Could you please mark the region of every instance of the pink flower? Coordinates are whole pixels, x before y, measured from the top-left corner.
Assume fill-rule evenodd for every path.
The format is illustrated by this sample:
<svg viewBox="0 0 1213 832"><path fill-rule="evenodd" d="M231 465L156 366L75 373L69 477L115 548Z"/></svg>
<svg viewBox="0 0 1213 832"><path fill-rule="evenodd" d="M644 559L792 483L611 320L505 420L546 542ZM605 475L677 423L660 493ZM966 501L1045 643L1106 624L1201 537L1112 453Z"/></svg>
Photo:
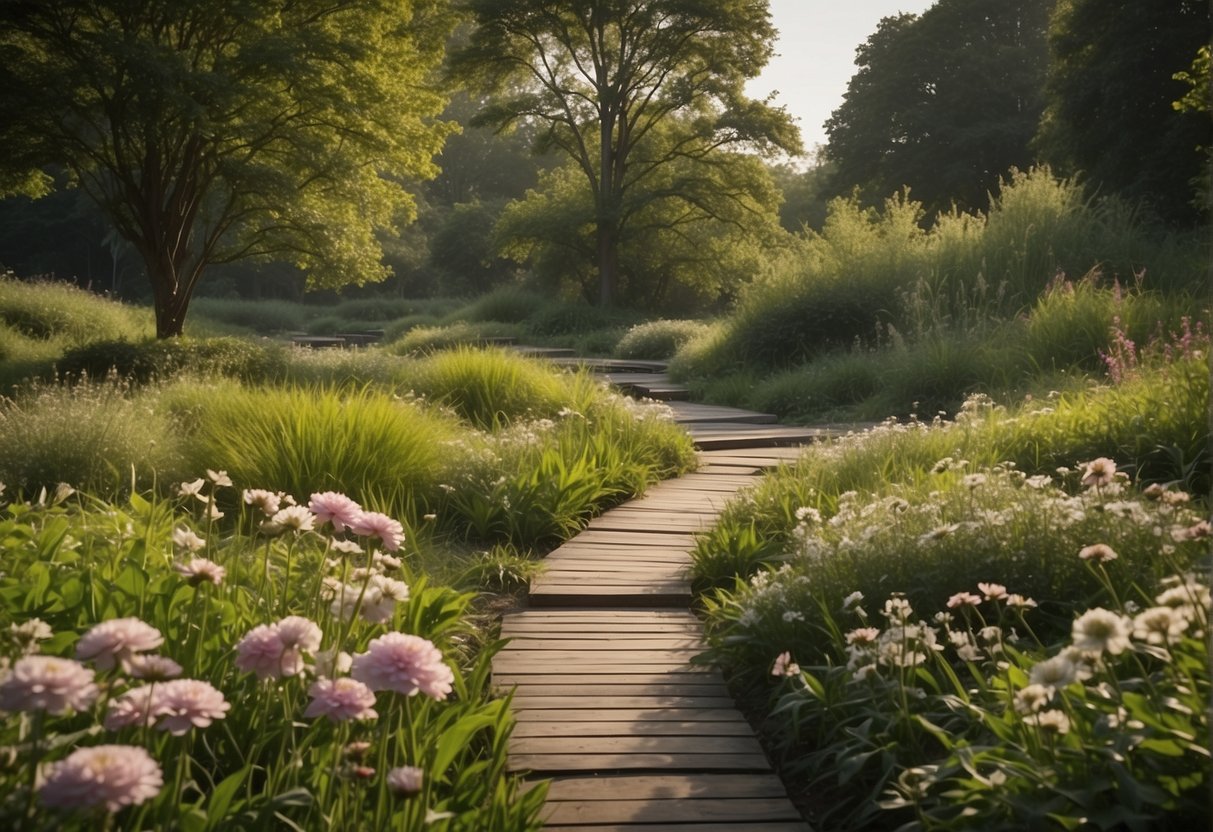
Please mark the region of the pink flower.
<svg viewBox="0 0 1213 832"><path fill-rule="evenodd" d="M314 653L320 648L322 637L321 629L311 620L298 616L289 616L272 625L260 625L247 633L237 645L236 667L242 670L256 673L260 679L298 675L304 668L303 652Z"/></svg>
<svg viewBox="0 0 1213 832"><path fill-rule="evenodd" d="M276 678L286 675L294 675L298 670L293 673L284 672L282 665L282 658L285 648L280 639L276 627L269 625L259 625L245 635L236 647L237 656L235 662L236 667L243 671L255 673L259 679Z"/></svg>
<svg viewBox="0 0 1213 832"><path fill-rule="evenodd" d="M141 655L132 656L129 660L127 669L131 676L136 678L157 681L161 681L175 678L181 674L182 668L179 664L170 658L157 655Z"/></svg>
<svg viewBox="0 0 1213 832"><path fill-rule="evenodd" d="M189 584L195 586L204 583L210 583L217 586L221 584L226 574L225 568L208 559L202 558L193 558L187 562L174 564L175 571L184 576Z"/></svg>
<svg viewBox="0 0 1213 832"><path fill-rule="evenodd" d="M133 726L148 726L157 715L157 689L155 685L145 685L128 690L121 695L110 700L102 725L107 730L114 731Z"/></svg>
<svg viewBox="0 0 1213 832"><path fill-rule="evenodd" d="M316 516L316 520L321 524L331 522L335 532L341 532L354 525L362 511L361 507L354 500L343 494L336 492L329 491L312 494L308 504L308 509Z"/></svg>
<svg viewBox="0 0 1213 832"><path fill-rule="evenodd" d="M1108 545L1101 543L1097 543L1085 547L1079 551L1079 558L1085 560L1092 560L1098 563L1109 562L1118 558L1117 553Z"/></svg>
<svg viewBox="0 0 1213 832"><path fill-rule="evenodd" d="M453 672L443 661L441 652L429 641L418 636L392 632L378 637L369 643L367 652L353 657L351 675L373 690L390 690L410 696L420 692L437 700L445 699L452 688Z"/></svg>
<svg viewBox="0 0 1213 832"><path fill-rule="evenodd" d="M971 606L975 607L981 603L982 597L966 591L957 593L949 598L946 604L948 608L954 608L962 606Z"/></svg>
<svg viewBox="0 0 1213 832"><path fill-rule="evenodd" d="M350 530L356 535L376 537L381 541L384 548L391 553L397 551L404 538L403 526L396 520L378 512L362 512L350 526Z"/></svg>
<svg viewBox="0 0 1213 832"><path fill-rule="evenodd" d="M1081 481L1084 486L1098 488L1113 482L1116 474L1116 463L1110 458L1098 458L1084 464L1083 469L1083 476Z"/></svg>
<svg viewBox="0 0 1213 832"><path fill-rule="evenodd" d="M156 728L180 736L193 727L205 728L217 719L223 719L231 706L225 699L223 693L205 681L190 679L179 679L162 684L157 688L153 704L159 719Z"/></svg>
<svg viewBox="0 0 1213 832"><path fill-rule="evenodd" d="M120 745L100 745L78 749L53 766L39 790L40 802L49 807L76 809L103 807L113 814L126 806L137 805L155 797L163 787L163 774L157 762L142 748Z"/></svg>
<svg viewBox="0 0 1213 832"><path fill-rule="evenodd" d="M402 766L391 769L386 776L385 781L390 791L403 796L414 796L422 791L424 779L424 773L422 769L410 766Z"/></svg>
<svg viewBox="0 0 1213 832"><path fill-rule="evenodd" d="M785 676L790 677L800 674L800 669L798 664L792 661L790 652L784 651L776 657L771 673L774 676Z"/></svg>
<svg viewBox="0 0 1213 832"><path fill-rule="evenodd" d="M75 661L50 656L32 655L17 660L0 682L0 711L46 711L53 714L61 714L70 710L81 711L91 706L98 694L98 689L93 682L94 672Z"/></svg>
<svg viewBox="0 0 1213 832"><path fill-rule="evenodd" d="M183 551L192 553L199 551L205 547L206 541L191 530L185 527L176 527L172 533L172 541L175 547Z"/></svg>
<svg viewBox="0 0 1213 832"><path fill-rule="evenodd" d="M986 600L997 600L1007 598L1007 590L1005 586L1000 584L992 583L978 582L978 590L982 592Z"/></svg>
<svg viewBox="0 0 1213 832"><path fill-rule="evenodd" d="M319 679L308 688L312 701L305 711L304 716L314 718L323 716L335 721L375 719L378 715L373 708L376 698L374 693L362 682L349 678Z"/></svg>
<svg viewBox="0 0 1213 832"><path fill-rule="evenodd" d="M248 505L260 509L265 516L270 517L277 513L280 507L280 496L276 493L261 489L245 489L242 494L244 502Z"/></svg>
<svg viewBox="0 0 1213 832"><path fill-rule="evenodd" d="M163 637L157 629L136 618L121 618L102 622L94 626L76 643L76 657L83 661L92 661L99 670L112 669L117 661L124 663L134 654L154 649L163 643Z"/></svg>

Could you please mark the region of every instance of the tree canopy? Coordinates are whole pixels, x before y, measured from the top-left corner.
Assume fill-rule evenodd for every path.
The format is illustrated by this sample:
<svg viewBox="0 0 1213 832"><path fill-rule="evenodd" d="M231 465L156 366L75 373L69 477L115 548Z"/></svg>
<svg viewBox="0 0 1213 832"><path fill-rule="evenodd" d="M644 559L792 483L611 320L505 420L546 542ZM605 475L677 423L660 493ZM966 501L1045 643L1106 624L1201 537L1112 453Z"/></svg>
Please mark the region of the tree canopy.
<svg viewBox="0 0 1213 832"><path fill-rule="evenodd" d="M856 52L857 71L849 83L844 100L825 125L829 137L824 157L835 165L833 191L840 194L861 186L870 201L878 201L906 186L929 211L946 210L953 201L967 209L984 208L987 195L1011 166L1026 168L1034 161L1030 146L1044 105L1043 88L1047 58L1046 33L1053 0L941 0L920 15L903 14L882 19L877 29Z"/></svg>
<svg viewBox="0 0 1213 832"><path fill-rule="evenodd" d="M337 286L381 279L385 274L376 232L412 218L415 203L403 183L436 174L432 160L450 129L434 120L445 102L431 82L452 24L445 0L367 0L357 3L299 0L9 0L0 23L0 139L7 153L0 165L0 194L40 194L59 183L77 186L89 195L141 257L153 288L158 336L180 335L192 293L209 265L249 258L289 260L307 271L312 286Z"/></svg>
<svg viewBox="0 0 1213 832"><path fill-rule="evenodd" d="M733 210L753 204L753 193L722 175L732 163L730 151L799 151L799 135L785 111L745 98L743 84L758 73L769 58L775 35L764 0L465 0L474 26L466 45L456 51L451 64L455 74L491 96L492 103L480 112L480 122L503 127L523 120L538 125L537 149L563 153L581 177L592 230L599 302L616 302L620 279L620 247L629 237L628 225L640 225L656 213L668 217L693 215L720 220L717 209L730 202Z"/></svg>
<svg viewBox="0 0 1213 832"><path fill-rule="evenodd" d="M1047 105L1039 139L1040 151L1054 167L1068 173L1082 172L1089 183L1109 192L1151 205L1165 220L1193 224L1200 214L1193 203L1194 182L1200 178L1213 131L1207 112L1173 106L1192 90L1180 75L1191 69L1200 49L1209 43L1209 3L1192 0L1059 0L1051 25L1049 42L1052 54L1047 89Z"/></svg>

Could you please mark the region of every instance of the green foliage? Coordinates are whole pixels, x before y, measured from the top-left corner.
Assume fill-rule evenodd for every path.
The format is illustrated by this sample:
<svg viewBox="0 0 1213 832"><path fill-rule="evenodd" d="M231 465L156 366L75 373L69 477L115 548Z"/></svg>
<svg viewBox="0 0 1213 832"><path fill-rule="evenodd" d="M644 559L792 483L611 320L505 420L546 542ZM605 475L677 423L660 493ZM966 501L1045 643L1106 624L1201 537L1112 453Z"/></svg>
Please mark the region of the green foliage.
<svg viewBox="0 0 1213 832"><path fill-rule="evenodd" d="M507 743L513 724L506 699L493 699L489 666L498 642L471 653L470 596L433 584L409 565L414 553L397 551L405 563L389 567L373 558L391 547L373 537L346 537L367 551L334 559L329 537L318 529L270 537L250 531L262 519L237 510L220 524L202 517L226 489L213 479L203 485L203 504L189 496L174 503L132 494L128 502L110 504L91 498L48 505L8 504L0 517L5 572L0 578L0 653L7 662L38 654L70 657L72 643L103 620L139 618L162 636L161 654L181 664L185 677L213 687L225 704L209 720L195 719L177 736L138 723L108 730L103 741L143 747L164 775L142 804L100 816L78 805L59 810L41 806L30 790L36 765L57 763L77 748L96 744L107 705L141 684L125 666L88 670L108 692L74 714L10 713L0 723L0 737L14 754L0 776L0 817L6 828L82 830L100 821L119 828L256 830L279 826L506 832L536 829L544 790L523 796L506 768ZM319 649L362 655L373 638L400 631L427 642L450 675L450 697L433 688L408 697L405 691L378 689L371 715L339 720L306 714L317 676L336 676L323 668ZM237 665L236 644L256 627L267 629L288 615L315 627L316 644L305 638L297 646L298 668L287 653L278 672L263 680ZM387 567L397 600L342 616L321 578L345 588L354 568L384 580ZM402 764L422 770L418 793L407 797L391 791L386 774ZM224 570L211 582L178 571L197 556ZM15 638L33 623L54 632ZM368 579L354 590L380 585Z"/></svg>
<svg viewBox="0 0 1213 832"><path fill-rule="evenodd" d="M625 326L635 322L639 316L637 312L616 308L606 308L591 306L585 303L553 301L538 307L525 322L526 332L541 336L572 335L594 330Z"/></svg>
<svg viewBox="0 0 1213 832"><path fill-rule="evenodd" d="M146 317L146 313L103 298L65 283L45 281L21 281L6 273L0 276L0 322L12 331L31 339L53 342L58 345L75 346L97 339L112 338L138 338L147 333L150 321Z"/></svg>
<svg viewBox="0 0 1213 832"><path fill-rule="evenodd" d="M41 488L53 489L63 481L74 487L108 494L132 487L147 488L155 482L157 473L179 462L171 425L156 409L154 395L132 395L124 385L100 378L96 381L66 386L51 384L26 387L13 398L0 402L0 480L12 491L35 496Z"/></svg>
<svg viewBox="0 0 1213 832"><path fill-rule="evenodd" d="M279 300L225 299L200 297L191 303L191 311L197 316L263 335L303 331L306 319L313 313L312 308L294 302Z"/></svg>
<svg viewBox="0 0 1213 832"><path fill-rule="evenodd" d="M1051 58L1047 86L1047 104L1037 143L1045 159L1067 173L1083 172L1094 186L1136 202L1142 201L1170 222L1197 224L1202 214L1194 199L1193 183L1201 179L1207 158L1200 148L1210 146L1212 132L1207 114L1172 107L1185 93L1185 86L1175 75L1188 70L1199 48L1208 45L1208 8L1202 3L1189 0L1154 5L1124 0L1068 0L1058 3L1050 27ZM1134 50L1122 49L1128 38L1138 45Z"/></svg>
<svg viewBox="0 0 1213 832"><path fill-rule="evenodd" d="M303 497L317 491L339 490L361 501L373 497L396 513L405 513L432 500L450 462L443 446L458 435L455 421L431 409L368 388L338 391L321 388L249 389L229 383L188 383L174 385L163 391L163 408L181 424L182 478L206 468L227 470L233 478Z"/></svg>
<svg viewBox="0 0 1213 832"><path fill-rule="evenodd" d="M480 344L499 338L514 339L522 333L521 325L489 321L476 323L460 322L447 325L429 326L416 326L410 329L399 338L389 344L389 349L399 355L422 354L459 346Z"/></svg>
<svg viewBox="0 0 1213 832"><path fill-rule="evenodd" d="M478 297L472 302L452 311L448 316L450 322L461 321L475 323L491 321L506 323L523 323L540 307L548 300L540 293L513 286L504 286L495 289Z"/></svg>
<svg viewBox="0 0 1213 832"><path fill-rule="evenodd" d="M824 156L833 164L832 194L846 193L860 185L870 201L906 187L934 214L956 203L970 210L984 208L1002 172L1014 166L1025 167L1035 160L1029 147L1044 106L1043 89L1047 63L1046 32L1053 0L1036 0L993 6L984 0L941 0L919 15L903 14L882 19L876 31L858 48L855 62L859 69L849 82L844 99L825 126L829 137Z"/></svg>
<svg viewBox="0 0 1213 832"><path fill-rule="evenodd" d="M744 97L744 81L757 75L769 57L774 33L765 4L688 4L671 0L649 0L624 8L596 0L582 7L554 10L540 2L505 5L489 0L468 3L474 26L468 40L452 57L454 72L487 95L478 122L505 127L519 121L537 126L536 148L557 150L571 162L566 170L547 179L543 193L528 198L534 216L519 218L526 210L515 205L511 236L533 242L540 239L572 265L580 260L582 268L570 269L605 306L617 300L629 270L621 259L628 241L660 228L672 232L661 237L678 246L680 232L697 239L714 220L733 221L739 206L762 207L762 182L747 173L748 161L736 150L797 151L800 145L787 114ZM632 298L661 297L654 285L632 285ZM597 293L587 283L592 262L597 268ZM527 234L518 227L523 218L531 226Z"/></svg>
<svg viewBox="0 0 1213 832"><path fill-rule="evenodd" d="M257 344L244 339L229 337L205 339L174 339L167 341L98 341L66 351L55 366L62 377L70 379L84 377L98 379L112 373L125 381L142 384L154 380L165 381L181 373L202 377L228 377L252 382L278 377L283 374L287 360L287 351L280 346Z"/></svg>
<svg viewBox="0 0 1213 832"><path fill-rule="evenodd" d="M663 360L671 358L682 346L705 332L707 325L698 321L690 320L666 320L662 319L638 324L630 328L616 346L614 352L617 357L626 359L647 360Z"/></svg>
<svg viewBox="0 0 1213 832"><path fill-rule="evenodd" d="M8 187L20 185L25 173L51 165L64 167L140 255L153 289L158 337L179 336L193 292L209 264L240 259L287 258L309 274L309 285L335 287L385 278L377 232L413 218L415 202L400 184L435 174L432 159L450 128L433 120L445 103L429 79L441 60L453 19L445 2L388 0L351 7L308 0L277 9L246 3L221 5L195 0L132 9L119 0L81 1L16 7L0 26L6 56L0 86L0 107L11 115L0 128ZM141 182L140 188L113 187L112 182Z"/></svg>
<svg viewBox="0 0 1213 832"><path fill-rule="evenodd" d="M889 374L884 372L875 355L868 352L837 352L822 357L805 366L776 373L762 380L746 398L762 411L785 417L794 417L809 414L823 414L858 404L881 392Z"/></svg>

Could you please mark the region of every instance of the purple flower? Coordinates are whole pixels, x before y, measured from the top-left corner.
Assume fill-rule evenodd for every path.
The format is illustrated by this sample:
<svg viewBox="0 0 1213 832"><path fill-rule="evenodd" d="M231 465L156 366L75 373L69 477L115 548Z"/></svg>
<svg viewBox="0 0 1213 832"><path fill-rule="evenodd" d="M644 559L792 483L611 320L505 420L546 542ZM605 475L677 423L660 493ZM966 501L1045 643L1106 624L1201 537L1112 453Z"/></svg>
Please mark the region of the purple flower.
<svg viewBox="0 0 1213 832"><path fill-rule="evenodd" d="M110 700L103 722L105 730L115 731L132 726L148 726L157 715L156 702L157 689L155 685L146 685L133 688Z"/></svg>
<svg viewBox="0 0 1213 832"><path fill-rule="evenodd" d="M429 641L414 635L392 632L378 637L369 643L367 652L354 657L350 674L373 690L391 690L411 697L419 692L438 700L445 699L452 689L453 672L443 661L442 653Z"/></svg>
<svg viewBox="0 0 1213 832"><path fill-rule="evenodd" d="M17 660L6 675L0 681L0 711L46 711L53 714L61 714L70 710L81 711L91 706L99 693L94 681L94 672L75 661L50 656L32 655Z"/></svg>
<svg viewBox="0 0 1213 832"><path fill-rule="evenodd" d="M243 671L255 673L260 679L277 678L295 673L285 672L282 666L282 658L285 648L280 639L276 627L269 625L259 625L245 635L236 647L237 656L235 662L236 667Z"/></svg>
<svg viewBox="0 0 1213 832"><path fill-rule="evenodd" d="M49 807L80 809L103 807L112 814L126 806L137 805L155 797L164 785L162 771L154 759L142 748L120 745L100 745L94 747L80 748L53 766L39 790L40 802Z"/></svg>
<svg viewBox="0 0 1213 832"><path fill-rule="evenodd" d="M120 662L124 664L134 654L154 649L163 643L163 637L157 629L136 618L121 618L102 622L94 626L76 643L76 658L83 661L92 661L100 671L110 669Z"/></svg>

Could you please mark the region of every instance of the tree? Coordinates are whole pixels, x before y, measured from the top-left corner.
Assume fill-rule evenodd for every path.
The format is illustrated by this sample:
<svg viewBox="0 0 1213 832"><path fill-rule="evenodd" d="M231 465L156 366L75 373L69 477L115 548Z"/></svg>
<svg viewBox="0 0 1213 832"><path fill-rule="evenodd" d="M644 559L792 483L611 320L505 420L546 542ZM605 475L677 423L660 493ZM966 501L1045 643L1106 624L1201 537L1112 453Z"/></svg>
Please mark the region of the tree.
<svg viewBox="0 0 1213 832"><path fill-rule="evenodd" d="M856 52L857 71L848 84L843 103L825 124L829 138L824 157L836 166L831 192L844 195L859 185L869 201L878 202L906 186L930 213L948 209L953 202L966 209L982 209L1003 174L1011 167L1029 168L1035 157L1030 147L1043 107L1048 16L1054 0L942 0L918 16L907 14L882 19L877 30Z"/></svg>
<svg viewBox="0 0 1213 832"><path fill-rule="evenodd" d="M627 224L639 216L638 202L662 202L698 211L706 208L688 195L713 178L719 194L745 198L711 171L727 163L727 151L744 149L765 153L800 150L797 131L784 111L744 97L743 83L757 74L769 58L774 37L766 0L464 0L475 26L466 45L453 54L453 73L491 95L493 103L481 112L479 122L504 127L522 120L540 125L537 150L555 150L567 156L583 178L591 206L599 301L606 306L616 301L620 271L620 245L627 235ZM660 141L650 141L662 127L668 132ZM666 178L676 164L681 175Z"/></svg>
<svg viewBox="0 0 1213 832"><path fill-rule="evenodd" d="M1172 107L1190 88L1175 75L1188 71L1199 49L1209 43L1209 3L1192 0L1059 0L1051 25L1049 42L1052 54L1047 89L1047 107L1037 141L1044 157L1057 169L1067 174L1083 173L1088 182L1108 192L1151 205L1166 220L1191 224L1200 217L1193 203L1192 181L1200 176L1205 156L1199 146L1209 146L1213 125L1206 113Z"/></svg>
<svg viewBox="0 0 1213 832"><path fill-rule="evenodd" d="M180 335L192 294L208 266L243 259L288 259L307 272L313 288L357 284L384 278L376 232L412 218L415 204L401 183L436 173L432 160L450 129L434 120L445 101L430 83L452 23L444 0L70 0L7 0L0 23L0 143L7 149L0 174L0 193L43 194L53 185L45 166L63 165L67 182L84 190L138 253L153 288L157 335Z"/></svg>

